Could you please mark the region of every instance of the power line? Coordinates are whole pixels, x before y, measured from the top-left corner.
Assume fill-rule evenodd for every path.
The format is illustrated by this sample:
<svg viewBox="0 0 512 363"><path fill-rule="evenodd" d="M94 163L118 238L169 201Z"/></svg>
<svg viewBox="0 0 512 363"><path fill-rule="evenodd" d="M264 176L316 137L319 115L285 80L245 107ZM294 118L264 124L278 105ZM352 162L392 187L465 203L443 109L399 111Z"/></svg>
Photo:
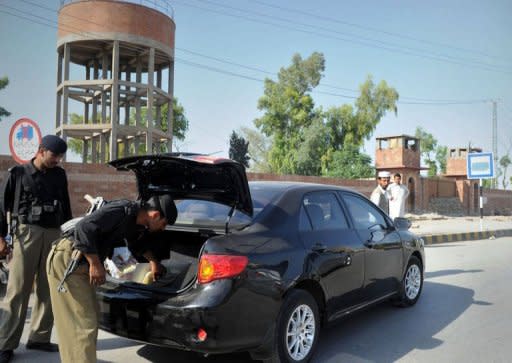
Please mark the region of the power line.
<svg viewBox="0 0 512 363"><path fill-rule="evenodd" d="M382 40L370 38L365 37L358 34L342 32L332 29L301 22L298 22L296 19L292 20L272 15L265 13L261 13L247 10L223 4L217 1L209 0L195 0L199 2L207 3L241 12L243 12L266 18L272 18L276 20L288 23L300 25L323 31L331 32L333 33L352 37L366 41L374 42L376 43L408 50L418 52L424 52L423 49L412 48L406 46L388 42ZM465 61L465 59L458 58L443 54L437 53L436 55L438 56L460 61ZM472 60L471 61L481 65L488 66L492 66L478 61ZM496 67L500 66L494 65Z"/></svg>
<svg viewBox="0 0 512 363"><path fill-rule="evenodd" d="M425 99L409 97L403 97L401 98L415 100L418 102L408 101L399 101L396 103L403 104L430 105L445 105L468 104L472 104L490 102L487 100L445 100ZM239 73L225 70L210 66L194 62L184 59L176 58L176 62L183 64L207 70L218 73L264 83L263 79L253 77ZM178 49L192 54L221 62L246 68L275 76L277 74L258 68L246 66L235 62L225 60L220 58L208 56L200 53L180 48ZM313 90L314 93L350 99L357 99L358 97L349 95L322 91L317 90ZM2 12L36 23L58 29L57 26L44 23L22 16L8 12L2 10ZM2 4L0 5L34 17L42 19L48 22L53 22L46 18L32 14L27 13L19 9ZM56 12L58 11L27 0L19 0L34 5L49 11ZM323 84L323 86L355 92L360 91L352 89L331 85ZM75 18L97 24L87 19L71 16ZM79 29L70 26L61 24L61 26L74 29ZM73 32L87 37L85 32ZM134 48L143 49L136 46ZM91 35L89 38L94 39ZM54 25L57 23L53 21Z"/></svg>
<svg viewBox="0 0 512 363"><path fill-rule="evenodd" d="M398 38L410 40L422 43L436 46L440 46L453 49L459 51L481 55L488 57L499 58L495 56L478 50L464 48L442 43L437 43L432 41L410 36L400 33L396 33L363 25L349 22L334 18L320 15L296 9L272 4L259 0L249 0L253 3L257 3L262 5L268 7L304 15L308 17L348 26L364 30L375 32ZM510 62L510 59L505 61Z"/></svg>
<svg viewBox="0 0 512 363"><path fill-rule="evenodd" d="M253 22L270 25L276 27L303 33L360 45L367 47L385 50L394 53L398 53L428 59L454 64L462 65L495 72L510 74L512 71L507 68L502 67L474 61L467 62L459 58L442 55L438 56L423 53L419 53L411 48L404 50L404 47L395 45L391 46L384 46L372 43L367 40L358 40L343 38L338 36L301 29L294 27L253 18L242 15L237 15L214 9L207 8L175 0L174 4L181 5L240 19L244 19ZM210 2L222 7L232 8L232 7L213 2L209 0L196 0L203 2ZM267 18L277 18L267 14L265 15L258 15ZM246 10L234 8L238 11L247 13ZM284 19L287 22L291 22L296 25L297 22ZM315 27L307 24L301 24L304 26ZM330 29L329 32L340 33ZM374 39L370 41L376 42ZM376 41L382 43L382 41Z"/></svg>

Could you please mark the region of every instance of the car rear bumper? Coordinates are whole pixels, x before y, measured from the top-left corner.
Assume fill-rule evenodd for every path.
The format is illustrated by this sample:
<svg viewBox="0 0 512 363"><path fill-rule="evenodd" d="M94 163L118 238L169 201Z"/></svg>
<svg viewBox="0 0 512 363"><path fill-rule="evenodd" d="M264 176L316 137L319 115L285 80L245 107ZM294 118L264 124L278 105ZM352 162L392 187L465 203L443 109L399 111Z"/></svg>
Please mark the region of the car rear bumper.
<svg viewBox="0 0 512 363"><path fill-rule="evenodd" d="M197 285L178 295L163 294L155 291L130 288L121 286L107 285L99 289L97 293L100 307L100 328L117 335L147 343L206 353L221 353L257 349L267 340L268 335L272 334L279 309L279 300L247 288L239 287L233 290L233 284L237 284L237 280L220 280L204 285ZM202 342L198 337L199 328L207 332L207 338Z"/></svg>

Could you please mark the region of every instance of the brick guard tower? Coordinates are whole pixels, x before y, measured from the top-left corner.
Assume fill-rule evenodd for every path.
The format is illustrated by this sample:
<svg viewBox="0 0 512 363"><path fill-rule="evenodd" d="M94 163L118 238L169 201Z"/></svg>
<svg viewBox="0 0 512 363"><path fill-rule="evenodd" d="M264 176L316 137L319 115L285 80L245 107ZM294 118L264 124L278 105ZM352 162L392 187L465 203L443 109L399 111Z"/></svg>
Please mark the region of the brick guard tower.
<svg viewBox="0 0 512 363"><path fill-rule="evenodd" d="M469 149L469 153L483 152L481 148L472 148L464 147L462 148L454 148L450 149L447 158L446 173L444 176L455 180L456 186L460 201L465 208L468 214L477 213L479 209L479 180L471 180L467 179L467 155Z"/></svg>
<svg viewBox="0 0 512 363"><path fill-rule="evenodd" d="M405 135L394 136L379 137L375 138L377 142L375 159L376 171L387 170L392 174L400 173L402 177L402 183L408 187L410 193L407 202L407 211L414 212L416 208L416 195L422 195L418 184L420 175L419 172L426 168L420 166L421 159L420 148L420 140L416 137Z"/></svg>

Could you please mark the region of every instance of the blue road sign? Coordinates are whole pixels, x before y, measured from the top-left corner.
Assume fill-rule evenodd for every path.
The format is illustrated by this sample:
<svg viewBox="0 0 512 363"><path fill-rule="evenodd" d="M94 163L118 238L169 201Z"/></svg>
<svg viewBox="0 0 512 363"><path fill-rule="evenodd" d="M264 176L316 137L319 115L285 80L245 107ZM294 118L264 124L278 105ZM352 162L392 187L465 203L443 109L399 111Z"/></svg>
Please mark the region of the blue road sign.
<svg viewBox="0 0 512 363"><path fill-rule="evenodd" d="M494 166L493 155L492 151L487 153L469 153L467 156L467 175L468 179L489 179L495 177L494 172Z"/></svg>

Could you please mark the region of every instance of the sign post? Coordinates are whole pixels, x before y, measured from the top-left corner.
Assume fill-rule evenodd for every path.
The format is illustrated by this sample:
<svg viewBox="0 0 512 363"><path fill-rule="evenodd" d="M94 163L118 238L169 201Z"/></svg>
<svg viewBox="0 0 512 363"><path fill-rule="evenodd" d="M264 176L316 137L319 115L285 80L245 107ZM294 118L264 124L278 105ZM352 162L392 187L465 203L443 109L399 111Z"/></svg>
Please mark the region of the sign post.
<svg viewBox="0 0 512 363"><path fill-rule="evenodd" d="M494 178L494 174L493 153L487 152L489 153L468 153L467 158L467 175L468 179L479 179L479 190L480 222L480 231L482 231L483 213L483 179L490 179Z"/></svg>
<svg viewBox="0 0 512 363"><path fill-rule="evenodd" d="M14 123L10 130L9 139L9 145L12 156L17 163L22 164L29 162L36 154L42 139L42 136L38 124L32 120L27 118L21 118Z"/></svg>

